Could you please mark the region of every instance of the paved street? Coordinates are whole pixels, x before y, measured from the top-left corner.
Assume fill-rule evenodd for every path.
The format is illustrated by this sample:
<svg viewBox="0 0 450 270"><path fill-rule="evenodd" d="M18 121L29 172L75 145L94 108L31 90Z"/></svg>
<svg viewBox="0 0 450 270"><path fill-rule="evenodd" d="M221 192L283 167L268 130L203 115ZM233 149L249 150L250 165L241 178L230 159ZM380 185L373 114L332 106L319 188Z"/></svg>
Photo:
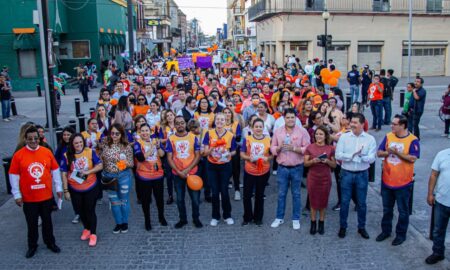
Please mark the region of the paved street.
<svg viewBox="0 0 450 270"><path fill-rule="evenodd" d="M152 204L153 230L147 233L143 227L144 222L140 206L135 204L135 193L132 193L132 212L130 220L130 230L127 234L113 235L112 230L114 224L105 195L104 204L97 206L99 243L96 248L88 248L87 243L79 240L81 225L70 224L73 214L70 203L65 202L62 210L53 214L56 240L63 252L58 255L51 254L41 241L37 256L28 260L24 258L26 247L26 226L23 213L5 193L3 173L0 179L1 195L0 226L4 231L0 247L0 269L112 269L309 269L447 269L450 265L447 260L432 267L425 265L424 260L431 252L431 243L427 238L429 231L430 209L426 203L427 182L432 160L438 151L450 146L450 140L439 136L443 131L443 123L437 117L441 94L450 78L426 78L425 87L428 91L426 111L422 121L423 130L421 159L416 163L416 183L414 193L414 208L407 240L404 244L398 247L391 246L392 237L381 244L374 241L380 230L381 210L381 199L378 193L380 185L379 172L380 162L377 160L377 180L369 187L367 229L372 239L364 240L356 233L356 212L350 210L348 235L344 240L337 237L339 213L330 210L336 201L335 185L332 189L324 235L309 236L309 218L305 212L301 221L302 229L294 232L289 221L291 210L288 206L285 225L277 229L269 228L274 217L276 205L276 182L273 176L266 192L264 226L260 228L253 226L241 227L243 203L232 201L232 214L236 224L230 227L221 222L217 228L209 227L211 207L208 203L201 203L201 219L206 226L202 229L196 229L190 224L179 231L172 227L178 221L176 205L166 206L166 216L170 227L161 227L157 224L156 207ZM15 93L19 116L11 123L0 123L0 146L2 158L14 151L19 125L27 121L45 124L45 114L44 99L35 97L36 93ZM64 124L74 117L74 97L79 94L77 90L70 90L69 95L64 97L59 123ZM82 104L82 111L87 112L98 96L98 90L90 92L90 104ZM383 131L374 135L379 143L389 127L384 125ZM398 112L398 87L393 107L393 113ZM401 80L398 86L403 86L405 81ZM305 202L305 189L301 201ZM450 251L445 254L450 259Z"/></svg>

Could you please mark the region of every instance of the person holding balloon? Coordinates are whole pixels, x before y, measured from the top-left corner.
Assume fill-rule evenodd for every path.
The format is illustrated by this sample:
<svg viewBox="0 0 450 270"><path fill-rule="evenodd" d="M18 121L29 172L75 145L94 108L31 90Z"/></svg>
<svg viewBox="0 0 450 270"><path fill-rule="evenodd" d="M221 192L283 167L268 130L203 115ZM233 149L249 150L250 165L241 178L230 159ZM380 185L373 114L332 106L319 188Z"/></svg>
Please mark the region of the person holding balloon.
<svg viewBox="0 0 450 270"><path fill-rule="evenodd" d="M269 136L264 135L264 121L258 118L253 121L252 126L253 135L246 136L242 143L241 158L245 161L244 170L244 198L243 202L244 206L244 220L242 224L244 226L253 221L256 225L261 226L264 212L264 193L265 187L270 176L270 161L273 157L270 152L271 140ZM251 197L253 192L255 192L255 197L254 210L252 207Z"/></svg>
<svg viewBox="0 0 450 270"><path fill-rule="evenodd" d="M231 160L232 156L236 154L236 141L233 133L229 131L225 128L226 122L226 116L222 113L217 113L215 116L215 129L207 131L203 140L204 150L204 154L207 158L208 162L207 172L207 176L210 182L212 191L212 219L210 223L211 226L217 226L220 219L220 203L219 194L221 195L221 199L223 212L223 218L228 225L233 225L234 221L231 217L231 207L228 189L228 183L232 173L232 169Z"/></svg>
<svg viewBox="0 0 450 270"><path fill-rule="evenodd" d="M167 161L172 169L176 191L176 201L180 220L175 225L176 230L187 225L187 218L185 202L185 197L186 183L188 186L188 191L192 204L192 212L193 222L196 228L202 228L203 226L199 218L199 211L200 193L202 186L202 181L198 181L199 177L195 175L197 173L198 167L197 166L200 160L200 147L198 139L193 133L187 132L185 119L181 116L177 116L174 121L176 132L170 136L166 144Z"/></svg>

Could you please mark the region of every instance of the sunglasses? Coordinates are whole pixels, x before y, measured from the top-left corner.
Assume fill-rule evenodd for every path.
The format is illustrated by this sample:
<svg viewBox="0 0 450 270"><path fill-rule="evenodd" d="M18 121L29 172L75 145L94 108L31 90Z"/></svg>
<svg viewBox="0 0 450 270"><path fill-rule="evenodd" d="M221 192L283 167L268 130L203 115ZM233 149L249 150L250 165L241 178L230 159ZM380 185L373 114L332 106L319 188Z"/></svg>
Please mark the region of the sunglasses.
<svg viewBox="0 0 450 270"><path fill-rule="evenodd" d="M120 132L111 132L111 136L120 136L121 135Z"/></svg>

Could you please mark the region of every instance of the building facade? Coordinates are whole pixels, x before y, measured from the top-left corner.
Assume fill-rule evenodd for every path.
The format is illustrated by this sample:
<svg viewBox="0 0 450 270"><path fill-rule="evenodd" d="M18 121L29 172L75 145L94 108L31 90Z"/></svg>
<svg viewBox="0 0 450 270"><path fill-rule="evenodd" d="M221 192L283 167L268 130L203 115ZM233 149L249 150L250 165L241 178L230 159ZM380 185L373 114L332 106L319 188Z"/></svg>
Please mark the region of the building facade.
<svg viewBox="0 0 450 270"><path fill-rule="evenodd" d="M393 68L398 76L408 76L408 49L409 27L408 12L409 8L408 1L402 0L338 0L325 2L324 0L258 0L248 10L249 20L256 23L257 41L258 52L263 52L267 60L282 64L285 56L294 54L301 59L302 64L315 57L323 58L325 49L317 46L317 36L325 33L325 21L322 17L322 13L326 7L331 15L327 21L327 33L332 36L332 45L328 48L327 57L333 59L341 71L348 71L353 63L361 66L368 64L371 69ZM413 6L411 74L413 77L418 73L423 76L450 76L450 63L448 45L450 41L450 32L446 26L450 26L450 0L412 0Z"/></svg>
<svg viewBox="0 0 450 270"><path fill-rule="evenodd" d="M100 71L100 62L115 57L119 67L124 68L121 53L125 51L127 36L126 0L91 0L87 2L83 0L73 0L66 2L56 0L48 1L49 27L53 32L53 40L52 44L54 67L54 73L63 72L76 76L74 67L87 62L94 62ZM8 8L0 9L0 16L2 20L0 27L0 66L8 66L14 91L35 89L37 83L43 84L41 53L38 22L33 19L33 11L37 9L36 1L25 1L5 0Z"/></svg>

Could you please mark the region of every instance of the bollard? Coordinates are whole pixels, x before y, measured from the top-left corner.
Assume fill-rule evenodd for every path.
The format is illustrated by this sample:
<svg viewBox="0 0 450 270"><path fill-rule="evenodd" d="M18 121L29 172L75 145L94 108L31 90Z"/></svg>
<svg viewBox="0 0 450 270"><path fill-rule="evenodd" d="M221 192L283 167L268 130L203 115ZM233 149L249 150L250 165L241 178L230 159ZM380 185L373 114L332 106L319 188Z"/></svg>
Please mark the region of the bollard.
<svg viewBox="0 0 450 270"><path fill-rule="evenodd" d="M57 142L58 146L60 144L62 140L63 130L62 128L56 128L55 132L56 134Z"/></svg>
<svg viewBox="0 0 450 270"><path fill-rule="evenodd" d="M346 93L346 99L345 103L346 107L346 112L350 110L351 106L351 102L352 102L350 93Z"/></svg>
<svg viewBox="0 0 450 270"><path fill-rule="evenodd" d="M80 107L80 98L75 98L75 114L78 118L78 115L80 115L80 110L81 112Z"/></svg>
<svg viewBox="0 0 450 270"><path fill-rule="evenodd" d="M79 130L80 134L81 132L85 131L86 127L85 124L85 118L84 114L80 114L79 116L78 114Z"/></svg>
<svg viewBox="0 0 450 270"><path fill-rule="evenodd" d="M14 97L13 99L12 97L10 101L11 105L11 109L12 113L13 116L17 116L18 115L16 106L15 101Z"/></svg>
<svg viewBox="0 0 450 270"><path fill-rule="evenodd" d="M96 112L95 108L91 107L89 110L90 114L90 118L96 118Z"/></svg>
<svg viewBox="0 0 450 270"><path fill-rule="evenodd" d="M400 91L400 107L402 108L404 107L405 97L405 91L406 90L402 89Z"/></svg>
<svg viewBox="0 0 450 270"><path fill-rule="evenodd" d="M11 164L12 158L13 157L7 157L2 159L3 163L5 177L6 185L7 194L12 194L11 191L11 185L9 179L9 169Z"/></svg>
<svg viewBox="0 0 450 270"><path fill-rule="evenodd" d="M77 129L77 125L76 120L70 120L68 126L70 126L75 132Z"/></svg>
<svg viewBox="0 0 450 270"><path fill-rule="evenodd" d="M38 97L42 97L42 93L40 84L38 83L36 84L36 88L38 96Z"/></svg>

